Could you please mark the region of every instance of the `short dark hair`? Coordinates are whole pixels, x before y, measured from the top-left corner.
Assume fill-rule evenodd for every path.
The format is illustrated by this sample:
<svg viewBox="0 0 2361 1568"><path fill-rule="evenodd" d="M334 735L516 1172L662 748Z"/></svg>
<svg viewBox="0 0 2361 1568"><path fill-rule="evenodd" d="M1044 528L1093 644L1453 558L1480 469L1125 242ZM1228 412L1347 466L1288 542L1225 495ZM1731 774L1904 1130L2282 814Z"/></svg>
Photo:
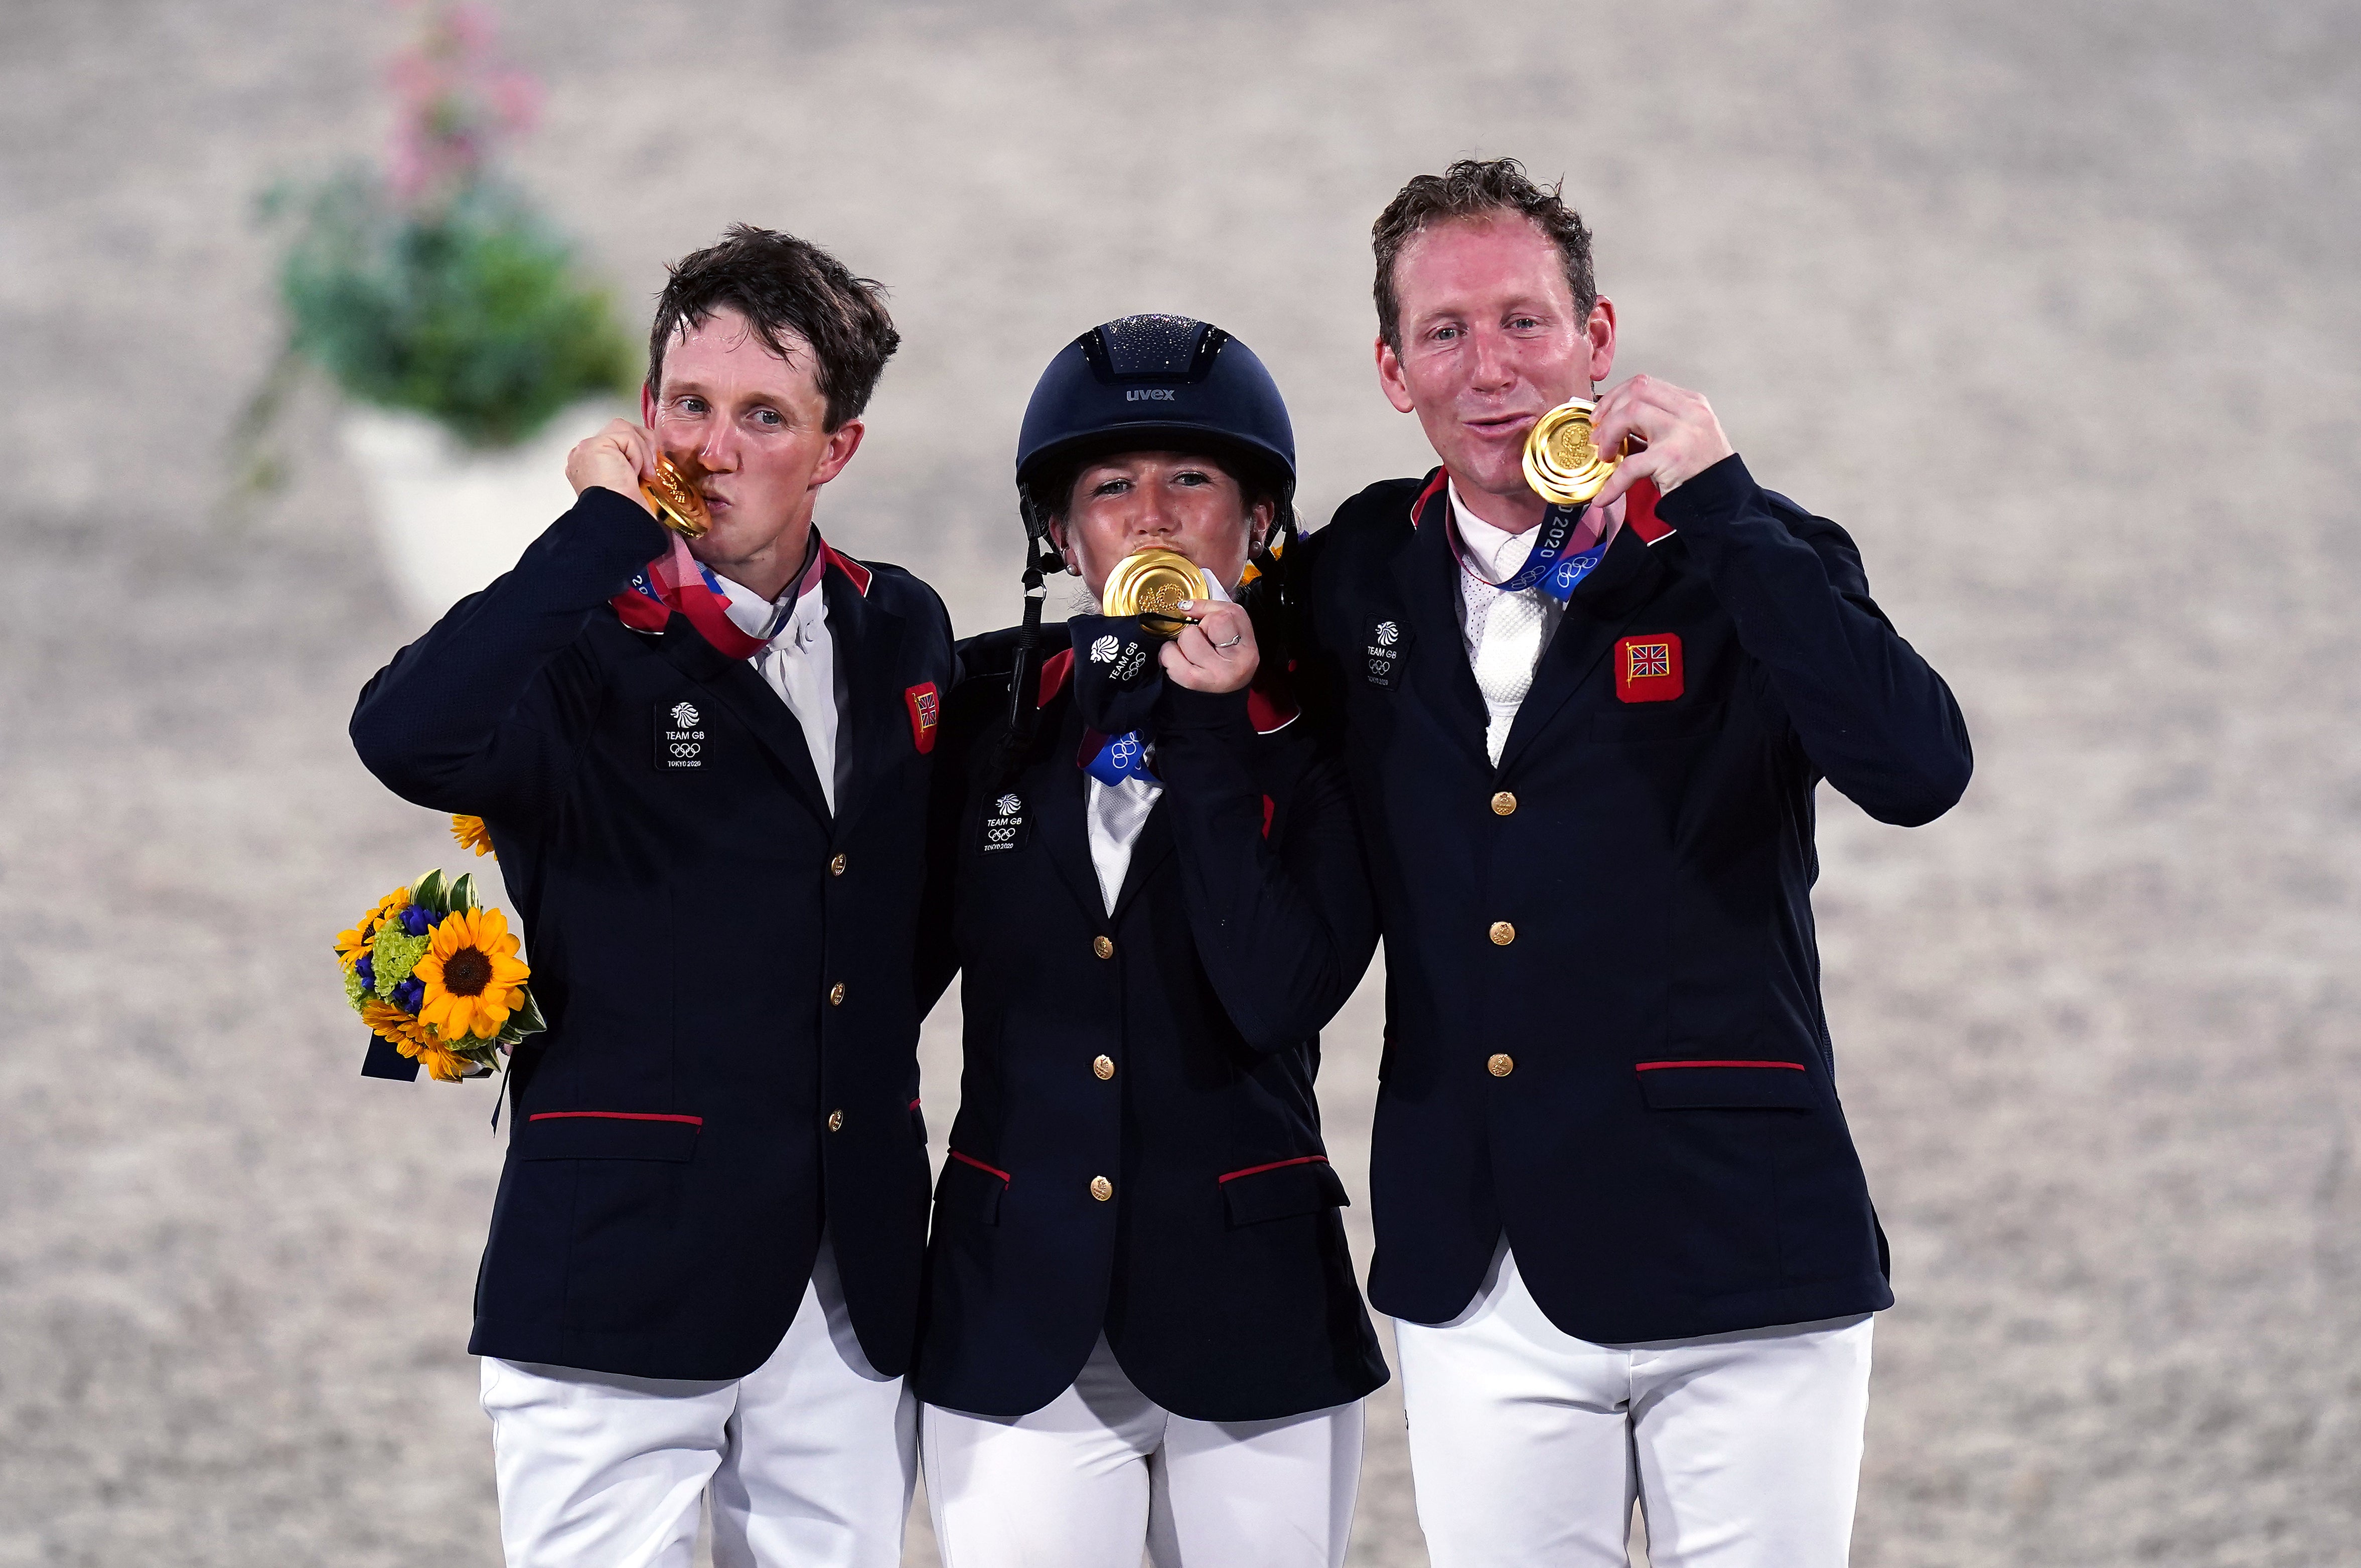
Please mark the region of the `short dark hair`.
<svg viewBox="0 0 2361 1568"><path fill-rule="evenodd" d="M1532 180L1518 159L1505 158L1489 160L1458 159L1439 175L1420 175L1411 180L1389 203L1371 228L1376 264L1374 296L1381 336L1398 354L1400 348L1400 302L1395 285L1395 269L1401 251L1416 235L1437 223L1503 213L1527 217L1560 249L1570 291L1579 316L1586 321L1598 300L1591 252L1592 235L1576 211L1562 201L1563 180L1545 189Z"/></svg>
<svg viewBox="0 0 2361 1568"><path fill-rule="evenodd" d="M773 352L793 363L789 334L807 345L816 359L815 379L826 401L826 428L832 431L862 414L900 339L882 300L884 285L855 275L829 254L801 238L741 223L730 226L721 241L675 262L658 300L651 330L647 385L652 395L660 391L662 368L669 340L677 333L702 323L720 309L737 309Z"/></svg>

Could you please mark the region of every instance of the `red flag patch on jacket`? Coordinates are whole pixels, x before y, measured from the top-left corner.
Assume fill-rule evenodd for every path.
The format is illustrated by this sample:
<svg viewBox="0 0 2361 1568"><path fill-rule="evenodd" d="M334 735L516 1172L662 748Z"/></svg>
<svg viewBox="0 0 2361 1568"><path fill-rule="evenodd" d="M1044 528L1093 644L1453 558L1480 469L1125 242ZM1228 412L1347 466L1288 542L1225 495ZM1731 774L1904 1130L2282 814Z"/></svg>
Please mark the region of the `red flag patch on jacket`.
<svg viewBox="0 0 2361 1568"><path fill-rule="evenodd" d="M1621 638L1616 644L1614 652L1616 694L1624 703L1642 703L1672 700L1682 696L1685 688L1681 641L1677 634L1665 632Z"/></svg>
<svg viewBox="0 0 2361 1568"><path fill-rule="evenodd" d="M939 695L936 683L928 682L906 688L905 696L917 751L922 754L930 753L937 736L939 714Z"/></svg>

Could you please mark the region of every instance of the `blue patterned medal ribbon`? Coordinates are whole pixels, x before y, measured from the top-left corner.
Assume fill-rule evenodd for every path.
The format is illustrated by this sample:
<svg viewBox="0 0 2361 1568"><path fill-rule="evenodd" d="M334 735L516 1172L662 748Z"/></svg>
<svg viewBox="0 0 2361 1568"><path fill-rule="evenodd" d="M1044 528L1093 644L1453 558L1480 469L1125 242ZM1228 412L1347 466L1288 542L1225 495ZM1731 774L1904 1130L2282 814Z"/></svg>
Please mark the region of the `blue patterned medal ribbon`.
<svg viewBox="0 0 2361 1568"><path fill-rule="evenodd" d="M1568 507L1553 504L1547 508L1531 550L1522 566L1510 579L1491 585L1502 592L1517 592L1538 586L1557 601L1565 602L1581 580L1596 567L1607 550L1606 538L1586 550L1568 554L1568 547L1587 505Z"/></svg>
<svg viewBox="0 0 2361 1568"><path fill-rule="evenodd" d="M1086 767L1086 772L1104 784L1113 787L1132 776L1149 777L1140 731L1131 730L1108 739Z"/></svg>

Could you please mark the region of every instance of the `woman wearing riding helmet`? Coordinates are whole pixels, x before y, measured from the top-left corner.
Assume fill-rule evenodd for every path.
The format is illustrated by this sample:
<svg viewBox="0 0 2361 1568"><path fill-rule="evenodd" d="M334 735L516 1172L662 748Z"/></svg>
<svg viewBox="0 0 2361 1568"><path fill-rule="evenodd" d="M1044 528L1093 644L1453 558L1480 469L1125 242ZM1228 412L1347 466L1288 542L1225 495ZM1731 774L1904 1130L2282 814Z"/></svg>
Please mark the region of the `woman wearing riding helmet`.
<svg viewBox="0 0 2361 1568"><path fill-rule="evenodd" d="M1186 317L1136 315L1093 329L1059 354L1035 390L1020 435L1017 484L1029 533L1027 627L963 644L965 678L943 707L919 949L922 1004L963 970L963 1097L937 1193L917 1387L928 1496L947 1560L958 1568L1099 1568L1115 1563L1335 1565L1345 1552L1362 1442L1362 1398L1388 1376L1355 1281L1313 1094L1319 1031L1356 987L1376 935L1344 777L1289 706L1246 598L1274 598L1294 478L1291 430L1275 384L1245 345ZM1039 627L1040 569L1076 571L1097 601L1118 562L1148 547L1179 552L1210 580L1170 641L1134 615Z"/></svg>

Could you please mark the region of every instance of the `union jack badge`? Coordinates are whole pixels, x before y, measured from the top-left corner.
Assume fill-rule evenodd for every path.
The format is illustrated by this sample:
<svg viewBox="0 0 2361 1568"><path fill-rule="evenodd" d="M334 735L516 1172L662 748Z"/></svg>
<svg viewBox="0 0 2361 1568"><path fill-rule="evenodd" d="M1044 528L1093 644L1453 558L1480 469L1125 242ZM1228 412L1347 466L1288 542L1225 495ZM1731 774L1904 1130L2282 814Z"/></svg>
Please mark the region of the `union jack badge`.
<svg viewBox="0 0 2361 1568"><path fill-rule="evenodd" d="M916 749L921 754L931 753L937 736L939 714L939 695L936 683L927 682L906 688L905 695Z"/></svg>
<svg viewBox="0 0 2361 1568"><path fill-rule="evenodd" d="M1673 700L1682 696L1685 688L1681 639L1675 633L1664 632L1621 638L1614 647L1616 695L1624 703L1643 703Z"/></svg>

